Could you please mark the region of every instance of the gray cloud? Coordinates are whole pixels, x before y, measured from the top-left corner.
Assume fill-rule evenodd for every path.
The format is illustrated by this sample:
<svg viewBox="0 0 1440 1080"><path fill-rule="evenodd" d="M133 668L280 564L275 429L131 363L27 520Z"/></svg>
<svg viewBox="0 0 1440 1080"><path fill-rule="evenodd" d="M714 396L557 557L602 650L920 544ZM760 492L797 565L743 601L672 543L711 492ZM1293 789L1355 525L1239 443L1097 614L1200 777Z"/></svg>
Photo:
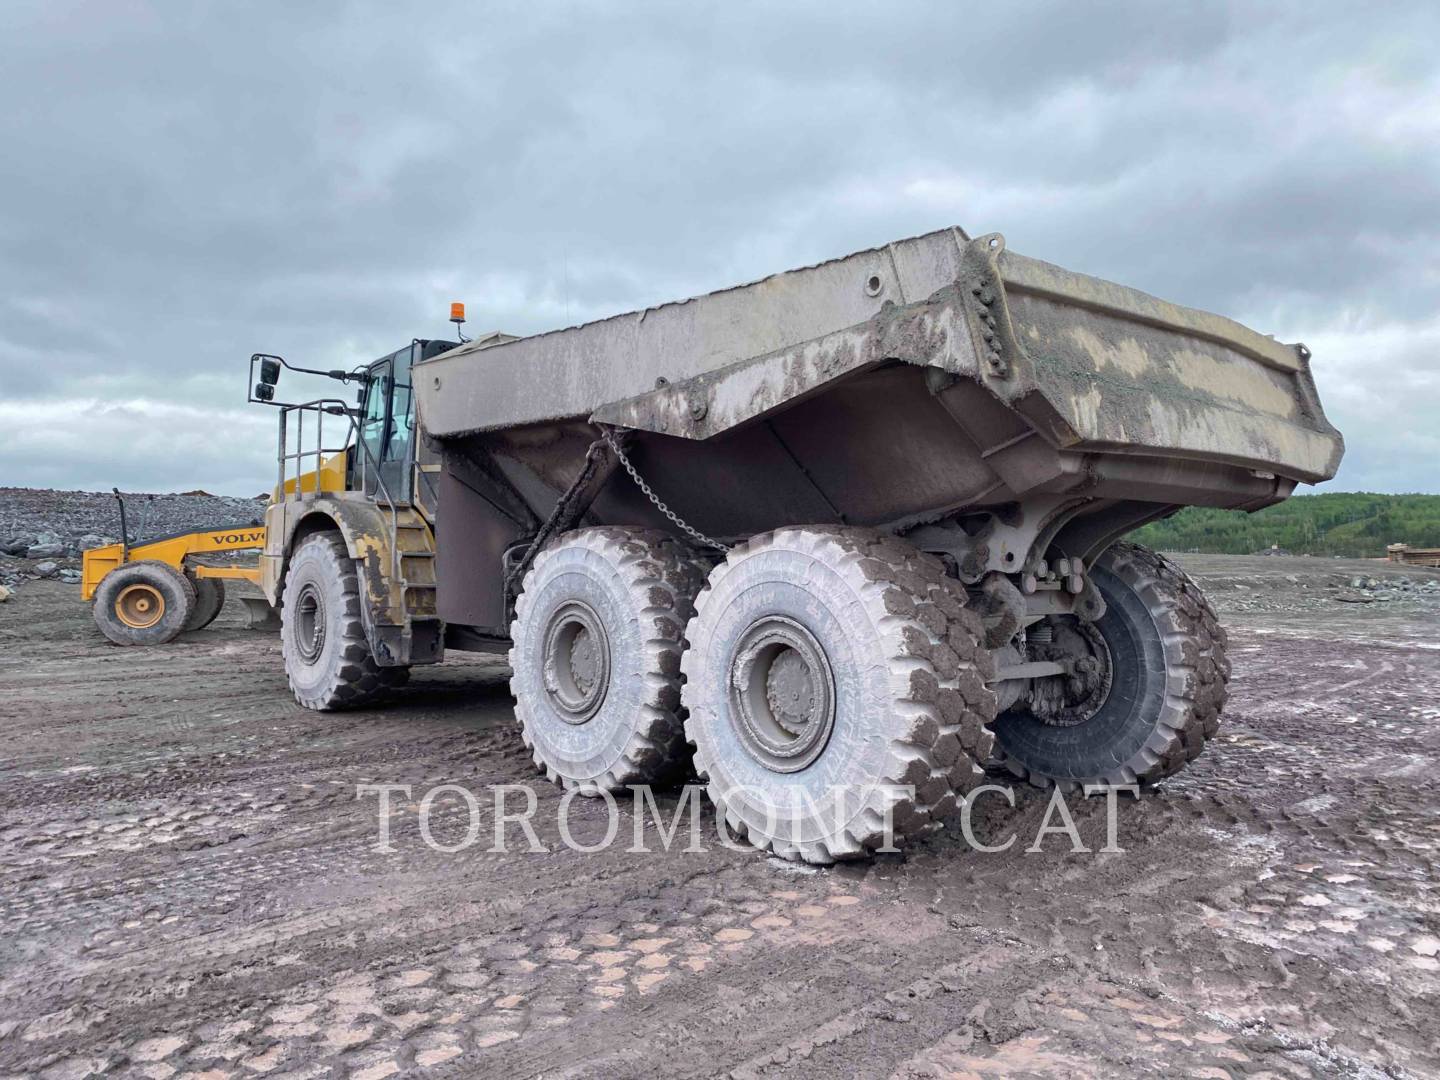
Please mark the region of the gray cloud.
<svg viewBox="0 0 1440 1080"><path fill-rule="evenodd" d="M271 477L271 416L242 404L244 358L259 348L326 366L369 359L416 334L442 334L447 301L467 299L473 326L529 332L708 290L947 224L1005 232L1015 249L1216 311L1314 347L1322 395L1351 448L1337 486L1432 491L1437 371L1440 215L1440 14L1430 5L1126 3L971 5L430 4L418 10L377 3L244 6L32 1L0 10L8 62L1 68L0 273L0 483L221 490L250 495Z"/></svg>

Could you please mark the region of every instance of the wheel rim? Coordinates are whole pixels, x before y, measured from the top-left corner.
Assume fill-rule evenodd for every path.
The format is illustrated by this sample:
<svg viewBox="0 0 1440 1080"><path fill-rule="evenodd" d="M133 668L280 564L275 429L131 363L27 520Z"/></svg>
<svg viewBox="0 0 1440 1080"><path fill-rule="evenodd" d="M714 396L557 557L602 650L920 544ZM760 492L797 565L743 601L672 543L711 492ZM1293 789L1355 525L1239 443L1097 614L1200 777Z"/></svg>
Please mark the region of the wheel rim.
<svg viewBox="0 0 1440 1080"><path fill-rule="evenodd" d="M600 620L592 608L579 601L569 601L559 607L549 620L544 641L543 670L546 694L561 718L571 724L584 724L593 717L605 699L610 677L610 649L608 637Z"/></svg>
<svg viewBox="0 0 1440 1080"><path fill-rule="evenodd" d="M799 771L814 762L826 746L835 722L834 679L827 656L817 639L798 622L781 616L769 616L754 623L741 638L730 660L728 681L731 709L742 743L753 756L772 771L786 773Z"/></svg>
<svg viewBox="0 0 1440 1080"><path fill-rule="evenodd" d="M115 602L115 614L125 625L133 629L147 629L156 625L164 617L166 605L163 594L153 585L146 583L137 583L126 587L118 595Z"/></svg>
<svg viewBox="0 0 1440 1080"><path fill-rule="evenodd" d="M324 648L326 636L325 608L323 594L312 584L306 583L301 589L295 601L295 646L305 663L314 663L319 657Z"/></svg>

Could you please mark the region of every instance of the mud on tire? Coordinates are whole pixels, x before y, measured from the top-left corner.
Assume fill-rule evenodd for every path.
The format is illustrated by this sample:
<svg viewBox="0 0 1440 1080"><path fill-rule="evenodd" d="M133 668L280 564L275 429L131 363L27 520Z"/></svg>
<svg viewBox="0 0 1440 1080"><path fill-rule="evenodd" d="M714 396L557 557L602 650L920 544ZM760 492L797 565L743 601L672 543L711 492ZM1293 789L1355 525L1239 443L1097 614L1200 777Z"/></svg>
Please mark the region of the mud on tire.
<svg viewBox="0 0 1440 1080"><path fill-rule="evenodd" d="M525 576L511 629L511 686L523 739L537 767L552 780L588 796L677 777L688 756L681 711L680 664L684 629L706 568L690 548L665 533L643 528L601 527L566 533L541 552Z"/></svg>
<svg viewBox="0 0 1440 1080"><path fill-rule="evenodd" d="M408 681L409 667L381 667L375 662L364 631L358 574L341 537L335 532L318 532L304 539L292 556L286 574L281 613L282 650L289 684L297 702L308 709L323 711L359 706Z"/></svg>
<svg viewBox="0 0 1440 1080"><path fill-rule="evenodd" d="M1092 578L1107 602L1107 613L1095 624L1112 656L1112 686L1106 703L1089 719L1069 727L1048 726L1022 710L1004 713L996 722L998 760L1014 775L1046 788L1055 783L1068 790L1088 784L1147 784L1173 774L1198 755L1217 730L1231 667L1226 656L1227 635L1198 585L1174 563L1144 546L1120 541L1105 552L1092 569Z"/></svg>
<svg viewBox="0 0 1440 1080"><path fill-rule="evenodd" d="M685 703L697 770L730 831L784 858L822 864L865 855L883 844L888 811L897 842L932 827L984 778L979 764L991 755L994 695L985 683L994 676L979 617L967 610L964 589L946 574L939 560L894 537L869 530L825 526L783 529L757 536L734 549L711 574L687 631Z"/></svg>

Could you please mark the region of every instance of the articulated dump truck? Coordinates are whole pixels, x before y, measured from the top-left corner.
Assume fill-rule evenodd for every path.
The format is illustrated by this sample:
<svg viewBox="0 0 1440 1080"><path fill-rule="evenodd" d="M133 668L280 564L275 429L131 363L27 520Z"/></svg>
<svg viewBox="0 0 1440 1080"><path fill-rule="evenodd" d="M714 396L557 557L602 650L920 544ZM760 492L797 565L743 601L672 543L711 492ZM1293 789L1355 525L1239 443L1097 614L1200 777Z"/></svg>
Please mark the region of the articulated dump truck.
<svg viewBox="0 0 1440 1080"><path fill-rule="evenodd" d="M367 369L361 409L314 402L288 409L349 416L355 435L343 454L285 448L260 571L264 590L282 612L285 664L297 700L320 710L362 703L450 649L508 651L522 737L549 778L588 795L698 775L730 830L783 857L827 864L933 828L994 769L1046 786L1149 784L1182 769L1216 732L1229 678L1225 633L1198 587L1173 562L1122 537L1189 504L1255 510L1334 474L1344 445L1321 411L1304 346L1282 344L1231 321L1007 251L1003 237L947 229L705 296L532 337L491 336L464 344L418 341ZM307 453L322 467L298 473Z"/></svg>

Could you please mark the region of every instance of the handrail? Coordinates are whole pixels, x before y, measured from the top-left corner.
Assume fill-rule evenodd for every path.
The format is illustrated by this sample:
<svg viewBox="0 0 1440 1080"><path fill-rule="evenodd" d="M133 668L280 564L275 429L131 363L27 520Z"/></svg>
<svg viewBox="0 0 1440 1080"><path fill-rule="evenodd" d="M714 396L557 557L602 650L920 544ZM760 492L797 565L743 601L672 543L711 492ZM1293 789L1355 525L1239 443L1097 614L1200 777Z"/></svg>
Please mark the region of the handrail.
<svg viewBox="0 0 1440 1080"><path fill-rule="evenodd" d="M399 507L386 485L380 466L371 449L361 437L354 410L340 399L320 398L309 402L279 406L278 496L281 502L290 502L291 495L286 489L288 478L287 461L296 461L294 498L302 502L307 494L319 495L325 454L346 453L353 445L360 451L360 469L359 490L368 490L372 469L378 496L376 502L385 504L389 518L389 537L393 580L399 581L401 567L398 534ZM343 445L339 447L325 447L324 442L323 416L327 415L344 415L347 421ZM317 417L314 449L304 449L304 413L314 411ZM315 457L315 490L310 494L303 490L303 459ZM296 413L296 443L300 448L293 453L287 452L289 414Z"/></svg>

